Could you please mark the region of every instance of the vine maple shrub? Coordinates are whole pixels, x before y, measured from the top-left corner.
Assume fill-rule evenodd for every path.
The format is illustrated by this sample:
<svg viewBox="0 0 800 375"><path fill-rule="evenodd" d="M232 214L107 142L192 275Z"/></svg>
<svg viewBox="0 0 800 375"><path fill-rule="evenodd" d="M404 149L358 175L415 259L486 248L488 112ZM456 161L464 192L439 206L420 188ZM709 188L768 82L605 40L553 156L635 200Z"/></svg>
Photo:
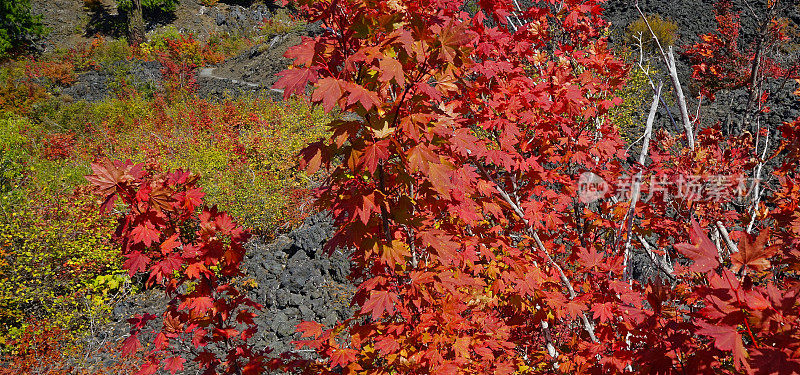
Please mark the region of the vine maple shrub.
<svg viewBox="0 0 800 375"><path fill-rule="evenodd" d="M162 315L162 328L156 333L152 348L138 374L153 374L161 367L173 373L184 368L183 343L191 342L193 358L208 373L256 374L264 370L264 350L256 351L246 343L255 331L253 310L261 307L239 292L231 283L232 278L241 275L240 264L245 254L244 243L250 235L225 213L201 205L204 194L196 184L199 176L186 171L160 172L156 166L108 160L92 165L93 174L86 177L105 198L100 211L110 211L119 199L127 207L116 234L126 259L124 266L132 277L141 272L147 273L146 286L161 285L171 300ZM132 333L122 344L122 354L134 354L142 348L139 336L149 321L157 318L155 314L146 313L130 319Z"/></svg>
<svg viewBox="0 0 800 375"><path fill-rule="evenodd" d="M792 59L776 59L777 51L790 40L786 19L781 20L777 15L782 5L780 0L767 2L766 13L759 22L756 39L751 46L740 46L739 41L741 32L740 13L735 11L732 0L719 0L714 4L717 27L716 33L700 35L700 42L686 47L684 54L692 65L692 76L700 88L701 94L714 101L716 91L745 87L752 92L750 101L765 101L766 97L760 97L761 81L767 78L779 79L800 78L800 61L796 56Z"/></svg>
<svg viewBox="0 0 800 375"><path fill-rule="evenodd" d="M628 163L628 149L608 115L629 69L607 48L599 1L547 0L523 10L513 1L481 0L476 13L466 13L465 1L302 0L298 6L309 19L322 22L325 31L286 52L295 61L276 84L288 96L302 93L312 84L311 99L330 111L336 108L354 114L332 122L330 136L302 150L303 166L311 173L325 168L327 179L318 192L318 206L332 213L338 229L326 246L329 252L341 246L352 249L355 315L331 328L312 321L297 325L304 339L296 346L313 348L319 359L284 363L285 369L302 369L307 373L499 374L520 373L790 373L800 371L800 322L798 300L800 193L795 177L800 160L800 120L784 123L774 135L767 129L754 133L725 135L715 126L688 137L652 127L660 93L657 88L638 163ZM155 352L167 350L164 367L175 372L183 366L170 345L189 335L193 347L232 342L221 360L204 348L196 358L211 373L253 373L274 364L245 343L252 329L239 330L231 319L252 327L252 314L238 309L239 305L257 307L231 287L228 278L237 275L247 235L224 214L200 207L201 194L193 186L194 176L186 172L157 173L122 163L96 165L90 178L106 196L106 209L119 196L127 206L120 237L130 273L148 272L150 284L163 284L174 299L164 316L164 330L156 336ZM591 181L615 182L618 190L581 200L579 181L591 171ZM634 258L638 254L656 270L654 278L635 278ZM137 330L153 315L133 319L134 333L127 341L128 352L138 348ZM768 160L773 183L762 198L758 182ZM699 194L695 180L712 182L704 186L715 194ZM157 365L155 358L140 372L153 373ZM781 141L767 154L768 138Z"/></svg>
<svg viewBox="0 0 800 375"><path fill-rule="evenodd" d="M333 121L331 138L311 145L301 153L308 172L324 168L330 173L319 193L319 206L332 212L339 229L326 248L353 247L353 278L360 283L353 301L361 310L334 328L307 321L298 326L306 339L297 344L315 349L322 359L308 365L307 372L390 373L584 373L649 372L667 373L799 371L798 352L797 207L798 192L794 180L798 121L781 127L781 146L770 156L782 164L772 175L781 183L763 200L734 192L749 191L764 162L753 146L761 140L748 135L723 136L715 126L701 131L695 143L657 128L651 146L643 146L644 162L628 165L625 145L606 114L619 100L613 94L624 82L626 67L606 48L599 1L543 1L523 10L513 1L479 1L477 14L468 14L460 1L342 1L299 1L309 19L322 21L327 31L289 50L287 56L296 60L276 84L288 96L313 85L312 99L326 108L355 113L357 119ZM590 171L606 181L628 181L628 189L642 181L660 181L669 188L647 190L649 199L638 201L639 190L584 204L578 197L579 175ZM714 185L723 196L708 200L688 193L685 179L691 176L707 181L725 177ZM644 254L660 273L651 281L630 279L632 254Z"/></svg>

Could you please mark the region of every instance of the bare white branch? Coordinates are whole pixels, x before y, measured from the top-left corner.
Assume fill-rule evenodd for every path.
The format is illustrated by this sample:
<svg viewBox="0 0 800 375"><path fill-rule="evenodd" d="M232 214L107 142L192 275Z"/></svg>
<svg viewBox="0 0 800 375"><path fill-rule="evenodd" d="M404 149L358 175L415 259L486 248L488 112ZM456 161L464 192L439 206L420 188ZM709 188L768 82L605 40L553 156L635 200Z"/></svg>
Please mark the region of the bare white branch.
<svg viewBox="0 0 800 375"><path fill-rule="evenodd" d="M634 178L628 210L625 217L626 238L623 265L624 267L623 276L623 280L628 280L630 276L630 269L629 265L630 253L631 234L635 212L635 208L640 196L642 172L640 169ZM655 90L653 101L650 108L643 137L643 142L638 161L639 165L643 167L649 152L649 144L652 134L653 125L659 105L661 91L663 84L659 83Z"/></svg>

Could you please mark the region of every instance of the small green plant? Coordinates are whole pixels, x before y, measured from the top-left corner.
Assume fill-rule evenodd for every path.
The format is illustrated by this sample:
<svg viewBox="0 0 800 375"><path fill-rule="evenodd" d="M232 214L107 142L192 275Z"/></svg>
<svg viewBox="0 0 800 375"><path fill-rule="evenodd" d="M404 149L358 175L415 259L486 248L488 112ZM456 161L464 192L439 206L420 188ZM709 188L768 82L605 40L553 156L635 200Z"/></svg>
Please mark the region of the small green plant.
<svg viewBox="0 0 800 375"><path fill-rule="evenodd" d="M153 12L170 13L175 11L180 0L142 0L141 4L144 10L148 12ZM132 0L118 0L118 9L122 12L129 12L132 8Z"/></svg>
<svg viewBox="0 0 800 375"><path fill-rule="evenodd" d="M23 134L23 130L32 125L27 121L8 114L3 114L0 118L0 193L4 193L10 191L19 181L25 173L24 158L26 154L24 150L26 139Z"/></svg>
<svg viewBox="0 0 800 375"><path fill-rule="evenodd" d="M625 39L628 44L638 45L640 39L644 52L651 53L657 51L658 47L653 37L653 34L664 49L674 44L678 37L677 32L678 28L677 24L670 20L663 18L657 14L647 15L646 19L641 17L626 27ZM648 22L650 27L648 29ZM652 28L652 35L650 30Z"/></svg>
<svg viewBox="0 0 800 375"><path fill-rule="evenodd" d="M642 134L646 118L647 107L652 99L652 91L649 80L647 75L655 76L659 73L649 65L644 65L644 69L648 70L646 75L637 65L632 64L632 68L628 71L626 84L616 91L616 95L622 99L620 104L610 109L609 115L613 122L618 128L623 138L629 142L633 141ZM634 55L629 49L622 49L616 53L630 64Z"/></svg>
<svg viewBox="0 0 800 375"><path fill-rule="evenodd" d="M307 25L305 21L294 16L284 9L280 9L270 18L265 20L260 29L260 34L268 37L274 35L284 34L300 30Z"/></svg>

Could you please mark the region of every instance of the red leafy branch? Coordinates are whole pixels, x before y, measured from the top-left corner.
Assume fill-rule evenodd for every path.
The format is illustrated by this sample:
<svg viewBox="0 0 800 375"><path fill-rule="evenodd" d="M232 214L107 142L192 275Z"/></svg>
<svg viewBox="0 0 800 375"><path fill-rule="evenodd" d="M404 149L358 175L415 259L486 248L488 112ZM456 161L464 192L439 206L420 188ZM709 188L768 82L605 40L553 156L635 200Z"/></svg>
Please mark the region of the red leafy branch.
<svg viewBox="0 0 800 375"><path fill-rule="evenodd" d="M258 374L266 368L265 350L255 350L246 343L256 330L251 309L261 308L232 285L234 278L241 275L240 266L245 253L244 244L250 236L225 213L203 206L203 193L197 185L198 176L187 171L161 172L154 166L106 161L92 165L93 174L86 177L103 197L102 211L109 212L119 197L120 225L116 235L126 260L124 265L130 275L146 274L146 287L162 286L171 300L162 315L162 328L156 334L146 363L137 374L154 374L160 367L172 373L183 369L184 357L190 353L180 351L182 342L191 341L195 359L208 374ZM133 354L142 348L139 337L149 321L155 319L156 315L147 314L130 319L131 335L123 343L123 355ZM218 357L216 348L223 348L224 357Z"/></svg>

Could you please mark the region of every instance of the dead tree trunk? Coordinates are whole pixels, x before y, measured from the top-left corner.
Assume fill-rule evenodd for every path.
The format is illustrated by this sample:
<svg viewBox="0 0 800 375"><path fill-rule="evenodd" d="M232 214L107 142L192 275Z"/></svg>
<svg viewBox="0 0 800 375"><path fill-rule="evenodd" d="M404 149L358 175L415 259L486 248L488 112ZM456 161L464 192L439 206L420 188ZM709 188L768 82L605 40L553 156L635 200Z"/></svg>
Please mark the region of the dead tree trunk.
<svg viewBox="0 0 800 375"><path fill-rule="evenodd" d="M145 42L145 30L141 0L132 0L132 7L128 15L128 30L129 44L135 46Z"/></svg>

